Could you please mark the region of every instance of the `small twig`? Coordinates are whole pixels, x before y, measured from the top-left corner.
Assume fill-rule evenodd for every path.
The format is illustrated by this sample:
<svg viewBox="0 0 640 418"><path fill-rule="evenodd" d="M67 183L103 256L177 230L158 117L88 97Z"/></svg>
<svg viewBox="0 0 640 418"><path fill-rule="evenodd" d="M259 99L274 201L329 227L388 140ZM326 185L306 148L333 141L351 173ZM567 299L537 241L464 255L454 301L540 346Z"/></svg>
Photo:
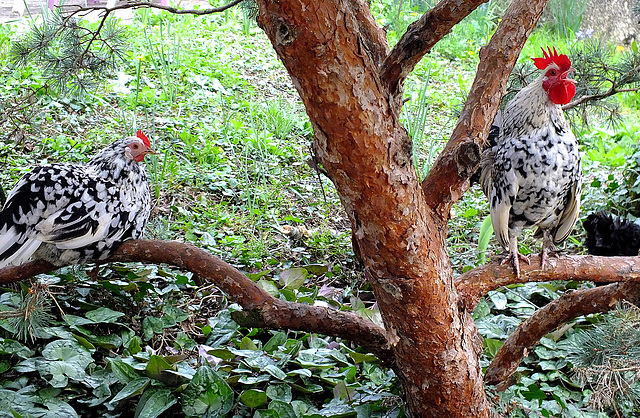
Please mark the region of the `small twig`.
<svg viewBox="0 0 640 418"><path fill-rule="evenodd" d="M76 6L76 10L71 11L69 17L82 12L89 12L97 10L101 10L105 12L104 18L113 11L126 9L146 7L164 10L174 14L181 14L204 15L223 12L246 0L234 0L227 4L219 7L203 9L178 9L177 7L167 6L150 2L130 2L109 8L105 6L96 6L86 7Z"/></svg>
<svg viewBox="0 0 640 418"><path fill-rule="evenodd" d="M640 87L636 88L617 89L614 84L608 91L601 93L590 95L581 96L580 98L565 105L561 107L565 111L578 106L584 103L591 101L600 100L611 96L619 93L628 92L638 92L640 89Z"/></svg>

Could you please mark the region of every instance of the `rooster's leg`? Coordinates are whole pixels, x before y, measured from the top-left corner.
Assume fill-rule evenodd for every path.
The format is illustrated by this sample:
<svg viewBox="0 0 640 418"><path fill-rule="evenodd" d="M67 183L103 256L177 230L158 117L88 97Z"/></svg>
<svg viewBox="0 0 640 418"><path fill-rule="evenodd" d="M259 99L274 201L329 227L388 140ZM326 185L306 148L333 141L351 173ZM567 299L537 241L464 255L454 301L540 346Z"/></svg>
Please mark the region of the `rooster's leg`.
<svg viewBox="0 0 640 418"><path fill-rule="evenodd" d="M554 248L553 240L551 234L549 230L543 230L543 240L542 249L540 254L541 264L541 270L545 269L548 259L550 249Z"/></svg>
<svg viewBox="0 0 640 418"><path fill-rule="evenodd" d="M520 260L524 261L528 264L530 264L529 258L519 253L518 248L517 241L517 237L510 237L509 246L509 255L503 260L501 264L505 264L512 260L516 276L516 277L520 277L520 273L519 262Z"/></svg>

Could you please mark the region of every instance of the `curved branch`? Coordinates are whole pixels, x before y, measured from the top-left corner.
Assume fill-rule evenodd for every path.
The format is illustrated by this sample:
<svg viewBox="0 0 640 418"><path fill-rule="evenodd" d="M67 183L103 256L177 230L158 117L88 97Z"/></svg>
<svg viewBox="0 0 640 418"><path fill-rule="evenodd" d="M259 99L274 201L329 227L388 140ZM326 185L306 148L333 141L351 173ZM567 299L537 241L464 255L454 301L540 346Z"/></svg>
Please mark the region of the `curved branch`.
<svg viewBox="0 0 640 418"><path fill-rule="evenodd" d="M536 255L532 255L530 264L521 264L520 277L516 277L512 266L493 263L470 270L457 278L455 284L459 294L461 302L466 309L473 310L482 297L488 292L510 284L559 280L592 281L602 283L608 283L624 281L633 282L640 282L640 257L605 257L588 255L584 256L562 256L557 258L551 257L548 261L548 267L544 270L540 270L540 258Z"/></svg>
<svg viewBox="0 0 640 418"><path fill-rule="evenodd" d="M129 240L124 243L106 260L100 263L119 261L124 262L140 262L156 264L167 264L190 271L210 280L234 301L245 309L236 316L242 325L275 329L283 328L313 332L342 338L364 346L385 362L391 361L392 355L388 347L385 330L356 314L276 299L237 269L209 253L192 245L171 241L149 240ZM0 269L0 283L9 283L21 280L62 267L41 261L34 261L18 266L11 266Z"/></svg>
<svg viewBox="0 0 640 418"><path fill-rule="evenodd" d="M480 52L480 61L475 78L459 120L449 141L429 172L422 185L428 204L434 208L444 220L448 219L451 205L458 201L469 186L468 179L480 163L481 143L485 141L491 124L497 112L501 96L504 94L509 76L525 42L541 15L548 0L517 0L512 3L489 42Z"/></svg>
<svg viewBox="0 0 640 418"><path fill-rule="evenodd" d="M620 300L628 300L635 304L640 297L640 283L633 282L616 283L601 287L568 292L537 311L521 324L508 338L504 345L500 348L485 374L485 383L498 386L498 390L504 390L512 384L508 379L515 371L522 360L528 352L541 338L561 325L579 316L612 310Z"/></svg>
<svg viewBox="0 0 640 418"><path fill-rule="evenodd" d="M408 75L412 71L422 58L439 41L458 23L467 16L480 5L489 0L473 0L461 2L456 0L443 0L427 12L418 20L409 25L408 29L383 62L380 68L380 77L390 93L395 96L400 92L399 87Z"/></svg>

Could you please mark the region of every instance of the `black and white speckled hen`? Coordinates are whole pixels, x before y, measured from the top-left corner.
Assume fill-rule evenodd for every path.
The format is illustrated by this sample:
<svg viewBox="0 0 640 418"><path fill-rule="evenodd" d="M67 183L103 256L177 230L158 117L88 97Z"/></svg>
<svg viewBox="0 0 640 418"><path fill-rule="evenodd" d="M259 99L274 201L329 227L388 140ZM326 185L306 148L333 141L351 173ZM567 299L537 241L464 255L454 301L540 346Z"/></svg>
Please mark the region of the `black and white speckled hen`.
<svg viewBox="0 0 640 418"><path fill-rule="evenodd" d="M8 195L7 200L0 214L0 268L9 265L18 265L30 260L41 259L57 265L84 263L104 259L124 241L141 237L150 212L150 194L146 173L141 163L146 154L153 153L149 139L139 130L136 137L127 137L114 142L95 155L86 165L60 163L38 166L22 177Z"/></svg>
<svg viewBox="0 0 640 418"><path fill-rule="evenodd" d="M516 275L520 274L519 259L529 263L529 259L519 253L517 239L523 228L537 227L536 237L542 236L541 269L545 268L549 249L565 240L571 232L578 218L582 180L580 157L577 141L565 119L560 105L568 103L575 94L575 82L567 77L572 70L570 58L549 48L541 58L534 58L535 66L543 72L537 79L517 93L504 109L502 127L496 144L484 152L481 165L481 185L489 201L493 228L500 244L510 252L504 262L513 261Z"/></svg>

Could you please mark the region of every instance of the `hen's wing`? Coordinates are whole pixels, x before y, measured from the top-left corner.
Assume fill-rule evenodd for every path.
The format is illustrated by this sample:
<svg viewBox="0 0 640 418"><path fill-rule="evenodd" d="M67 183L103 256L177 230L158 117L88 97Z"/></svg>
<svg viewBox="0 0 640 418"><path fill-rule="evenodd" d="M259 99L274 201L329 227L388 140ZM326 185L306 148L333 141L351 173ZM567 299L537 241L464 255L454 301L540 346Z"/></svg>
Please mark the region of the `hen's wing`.
<svg viewBox="0 0 640 418"><path fill-rule="evenodd" d="M62 249L79 248L105 238L115 214L108 212L108 204L103 200L108 190L104 185L96 187L97 181L85 167L71 164L53 164L37 167L22 177L10 193L0 216L0 266L8 264L19 264L29 259L42 243L51 243Z"/></svg>

